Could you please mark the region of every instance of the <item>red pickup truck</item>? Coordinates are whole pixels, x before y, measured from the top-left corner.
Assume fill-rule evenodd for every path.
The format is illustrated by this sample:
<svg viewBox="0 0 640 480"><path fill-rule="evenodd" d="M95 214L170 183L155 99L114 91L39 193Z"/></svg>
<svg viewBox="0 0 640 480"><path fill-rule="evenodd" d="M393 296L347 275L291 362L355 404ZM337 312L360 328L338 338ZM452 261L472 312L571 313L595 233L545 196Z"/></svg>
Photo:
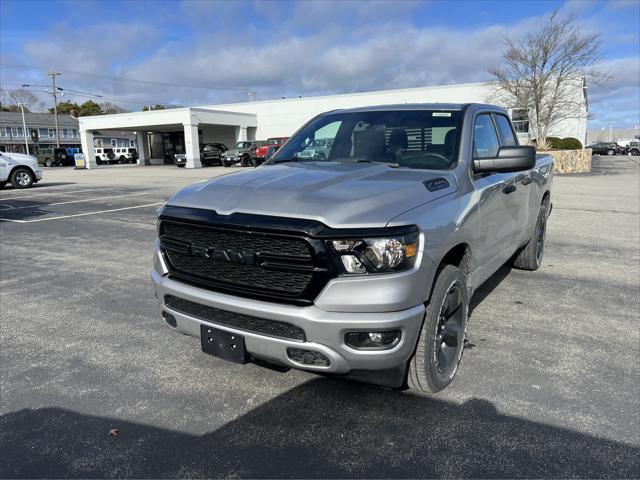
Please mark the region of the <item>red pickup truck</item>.
<svg viewBox="0 0 640 480"><path fill-rule="evenodd" d="M266 144L257 148L255 152L256 160L258 165L264 162L268 151L269 151L269 147L275 146L279 147L285 143L288 139L288 137L273 137L267 139Z"/></svg>

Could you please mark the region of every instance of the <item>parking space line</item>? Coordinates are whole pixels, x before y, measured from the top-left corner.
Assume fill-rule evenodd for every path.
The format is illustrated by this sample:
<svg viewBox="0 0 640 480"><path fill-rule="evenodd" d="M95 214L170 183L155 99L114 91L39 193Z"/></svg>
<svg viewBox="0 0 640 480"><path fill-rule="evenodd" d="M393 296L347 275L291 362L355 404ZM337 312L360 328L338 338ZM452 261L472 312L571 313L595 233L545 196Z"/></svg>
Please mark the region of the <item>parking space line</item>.
<svg viewBox="0 0 640 480"><path fill-rule="evenodd" d="M127 194L106 196L102 197L97 197L88 199L76 200L44 204L38 204L30 205L15 207L4 208L0 209L0 211L11 211L20 209L44 207L60 205L78 203L88 202L97 200L118 198L122 197L137 196L155 192L139 192L137 193Z"/></svg>
<svg viewBox="0 0 640 480"><path fill-rule="evenodd" d="M0 217L0 221L4 221L16 223L31 223L54 220L77 217L113 212L135 209L148 207L153 206L161 205L165 202L158 202L149 204L134 206L112 209L90 212L53 217L37 219L29 220L9 219Z"/></svg>
<svg viewBox="0 0 640 480"><path fill-rule="evenodd" d="M40 197L49 195L66 194L81 193L85 192L96 191L96 189L84 189L86 190L70 191L72 192L66 191L57 190L40 194L33 195L15 196L7 196L9 197L0 196L0 199L4 201L9 200Z"/></svg>

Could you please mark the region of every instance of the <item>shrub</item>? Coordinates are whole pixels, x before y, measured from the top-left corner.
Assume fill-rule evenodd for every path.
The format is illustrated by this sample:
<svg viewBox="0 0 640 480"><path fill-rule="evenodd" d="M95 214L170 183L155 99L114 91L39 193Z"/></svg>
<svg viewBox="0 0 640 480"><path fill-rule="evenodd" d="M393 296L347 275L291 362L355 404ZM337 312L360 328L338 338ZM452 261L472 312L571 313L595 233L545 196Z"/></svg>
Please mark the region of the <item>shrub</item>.
<svg viewBox="0 0 640 480"><path fill-rule="evenodd" d="M583 148L582 144L578 139L571 137L567 137L562 140L561 144L562 144L561 148L566 150L577 149L581 149Z"/></svg>
<svg viewBox="0 0 640 480"><path fill-rule="evenodd" d="M553 149L563 149L563 141L561 138L549 136L546 139L547 144Z"/></svg>

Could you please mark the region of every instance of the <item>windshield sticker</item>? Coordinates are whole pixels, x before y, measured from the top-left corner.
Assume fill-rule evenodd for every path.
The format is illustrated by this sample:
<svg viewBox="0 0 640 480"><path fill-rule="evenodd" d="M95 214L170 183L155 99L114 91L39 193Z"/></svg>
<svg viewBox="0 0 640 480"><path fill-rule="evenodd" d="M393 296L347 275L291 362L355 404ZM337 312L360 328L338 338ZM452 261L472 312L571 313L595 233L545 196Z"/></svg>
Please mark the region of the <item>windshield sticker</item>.
<svg viewBox="0 0 640 480"><path fill-rule="evenodd" d="M432 115L434 117L451 117L451 112L433 112Z"/></svg>

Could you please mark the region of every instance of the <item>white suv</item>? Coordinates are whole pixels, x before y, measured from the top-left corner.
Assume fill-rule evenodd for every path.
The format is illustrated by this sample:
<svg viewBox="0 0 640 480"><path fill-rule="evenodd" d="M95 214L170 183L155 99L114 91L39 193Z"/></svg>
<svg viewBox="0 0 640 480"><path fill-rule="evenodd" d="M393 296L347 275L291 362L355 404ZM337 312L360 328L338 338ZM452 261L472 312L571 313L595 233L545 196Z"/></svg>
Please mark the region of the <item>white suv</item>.
<svg viewBox="0 0 640 480"><path fill-rule="evenodd" d="M20 189L29 187L41 180L43 176L41 168L39 167L37 158L30 155L15 153L0 152L0 188L3 188L10 181L14 188Z"/></svg>

